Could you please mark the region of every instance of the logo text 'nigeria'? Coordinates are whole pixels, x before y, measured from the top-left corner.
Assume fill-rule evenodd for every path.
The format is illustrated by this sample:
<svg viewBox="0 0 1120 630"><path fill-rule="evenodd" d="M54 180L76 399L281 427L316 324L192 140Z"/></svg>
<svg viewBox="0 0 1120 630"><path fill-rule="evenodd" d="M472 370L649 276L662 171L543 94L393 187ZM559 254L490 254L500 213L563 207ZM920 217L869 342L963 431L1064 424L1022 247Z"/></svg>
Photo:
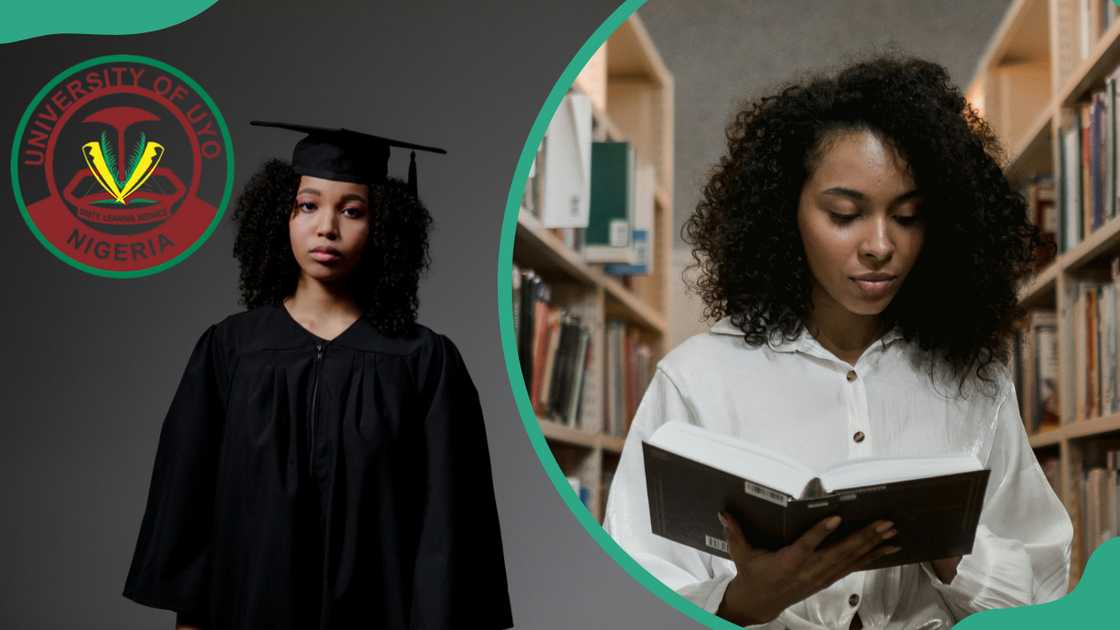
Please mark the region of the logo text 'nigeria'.
<svg viewBox="0 0 1120 630"><path fill-rule="evenodd" d="M180 262L202 244L219 222L229 199L232 185L232 143L220 112L205 91L184 73L164 63L146 57L119 55L88 60L57 75L36 95L20 122L12 152L12 178L18 204L29 228L45 247L65 262L90 273L113 277L132 277L154 273Z"/></svg>

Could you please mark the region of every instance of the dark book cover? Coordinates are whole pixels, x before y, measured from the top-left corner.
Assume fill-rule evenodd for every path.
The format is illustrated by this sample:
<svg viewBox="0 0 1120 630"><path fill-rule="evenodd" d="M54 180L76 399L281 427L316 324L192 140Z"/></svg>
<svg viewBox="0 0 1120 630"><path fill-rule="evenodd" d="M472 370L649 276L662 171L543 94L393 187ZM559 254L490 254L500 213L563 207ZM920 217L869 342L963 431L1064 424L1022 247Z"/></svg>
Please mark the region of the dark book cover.
<svg viewBox="0 0 1120 630"><path fill-rule="evenodd" d="M568 403L568 423L574 426L581 426L581 407L583 392L585 388L587 360L590 348L590 332L581 325L578 330L577 349L573 363L573 379L575 383L572 389L571 396Z"/></svg>
<svg viewBox="0 0 1120 630"><path fill-rule="evenodd" d="M533 272L523 272L520 296L520 304L518 304L520 325L518 339L518 353L522 370L522 375L527 387L531 390L533 370L533 340L535 336L535 328L537 324L534 319L534 307L539 294L541 281Z"/></svg>
<svg viewBox="0 0 1120 630"><path fill-rule="evenodd" d="M554 367L554 386L551 392L550 408L555 418L562 423L566 421L567 402L572 384L572 371L571 366L578 334L578 328L570 315L565 315L562 319L560 327L560 337Z"/></svg>
<svg viewBox="0 0 1120 630"><path fill-rule="evenodd" d="M630 193L629 184L632 168L629 142L594 142L592 146L590 201L589 223L584 235L586 245L611 247L612 246L629 246L629 197ZM626 242L619 243L612 232L612 224L616 221L623 221L627 225Z"/></svg>
<svg viewBox="0 0 1120 630"><path fill-rule="evenodd" d="M727 544L717 514L723 510L735 517L751 546L773 551L792 543L822 519L839 514L844 522L820 545L823 549L879 519L892 520L899 534L887 543L901 547L900 552L881 558L867 570L963 555L971 551L989 474L986 470L839 490L812 498L800 499L672 453L644 442L643 449L652 530L655 534L708 553L729 559Z"/></svg>

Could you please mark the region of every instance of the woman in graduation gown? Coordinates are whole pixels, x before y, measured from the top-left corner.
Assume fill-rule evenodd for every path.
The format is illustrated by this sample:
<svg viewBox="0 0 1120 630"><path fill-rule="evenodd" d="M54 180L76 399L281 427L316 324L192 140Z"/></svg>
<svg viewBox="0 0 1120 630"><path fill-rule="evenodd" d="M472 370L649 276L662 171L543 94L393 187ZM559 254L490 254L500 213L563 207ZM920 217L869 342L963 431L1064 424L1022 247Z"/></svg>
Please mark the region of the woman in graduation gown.
<svg viewBox="0 0 1120 630"><path fill-rule="evenodd" d="M180 629L498 629L512 626L503 554L479 398L459 352L448 338L416 323L418 279L427 266L430 216L416 195L414 153L409 184L385 176L390 145L434 150L348 131L254 122L308 133L295 147L292 163L270 160L248 183L233 215L239 226L234 252L241 264L241 298L247 309L207 328L195 345L162 427L147 505L123 595L141 604L177 611Z"/></svg>

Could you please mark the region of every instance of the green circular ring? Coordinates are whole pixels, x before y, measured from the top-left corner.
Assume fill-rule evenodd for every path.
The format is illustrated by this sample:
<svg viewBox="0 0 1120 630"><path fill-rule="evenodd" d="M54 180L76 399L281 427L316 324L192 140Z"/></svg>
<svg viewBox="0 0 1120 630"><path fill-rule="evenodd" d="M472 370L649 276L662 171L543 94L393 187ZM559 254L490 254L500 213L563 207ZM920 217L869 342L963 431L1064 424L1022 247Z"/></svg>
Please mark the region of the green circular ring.
<svg viewBox="0 0 1120 630"><path fill-rule="evenodd" d="M511 182L503 220L498 257L498 304L500 336L510 384L521 419L530 442L557 492L576 519L607 554L641 585L691 620L719 630L736 630L741 628L706 611L663 584L632 558L609 536L572 490L553 455L537 422L521 372L513 331L512 290L512 257L520 200L535 153L554 114L577 75L594 53L628 17L644 4L646 0L626 0L595 31L574 56L552 88L533 124L523 147Z"/></svg>

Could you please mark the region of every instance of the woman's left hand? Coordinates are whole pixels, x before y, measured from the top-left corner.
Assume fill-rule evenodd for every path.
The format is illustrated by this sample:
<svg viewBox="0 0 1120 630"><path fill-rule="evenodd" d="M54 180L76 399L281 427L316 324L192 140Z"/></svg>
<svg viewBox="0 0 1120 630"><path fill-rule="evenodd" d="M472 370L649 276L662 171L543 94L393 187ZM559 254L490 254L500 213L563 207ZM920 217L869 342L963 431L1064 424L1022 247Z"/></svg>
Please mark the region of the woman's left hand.
<svg viewBox="0 0 1120 630"><path fill-rule="evenodd" d="M945 584L951 583L956 576L957 568L961 560L961 555L955 557L947 558L931 561L932 568L940 580Z"/></svg>

